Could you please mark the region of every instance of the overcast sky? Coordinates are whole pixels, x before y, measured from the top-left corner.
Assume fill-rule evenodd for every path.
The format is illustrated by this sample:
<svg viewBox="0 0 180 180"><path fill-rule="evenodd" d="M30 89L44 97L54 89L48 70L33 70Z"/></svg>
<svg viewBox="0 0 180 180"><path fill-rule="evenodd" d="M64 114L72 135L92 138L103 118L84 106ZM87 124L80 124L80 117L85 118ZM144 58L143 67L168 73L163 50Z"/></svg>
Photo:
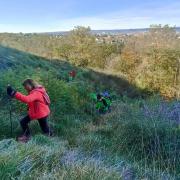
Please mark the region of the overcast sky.
<svg viewBox="0 0 180 180"><path fill-rule="evenodd" d="M75 26L79 25L84 26L89 26L93 29L119 29L140 28L144 28L149 27L150 24L166 24L180 26L180 0L120 0L0 0L0 32L41 32L60 31L71 30Z"/></svg>

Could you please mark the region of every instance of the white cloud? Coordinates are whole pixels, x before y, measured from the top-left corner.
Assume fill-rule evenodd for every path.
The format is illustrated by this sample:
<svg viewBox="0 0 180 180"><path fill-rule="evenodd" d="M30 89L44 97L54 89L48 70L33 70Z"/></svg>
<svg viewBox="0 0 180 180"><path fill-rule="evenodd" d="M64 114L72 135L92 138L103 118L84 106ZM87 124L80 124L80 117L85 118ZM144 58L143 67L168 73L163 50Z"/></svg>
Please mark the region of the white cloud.
<svg viewBox="0 0 180 180"><path fill-rule="evenodd" d="M154 7L156 8L148 7L135 7L127 9L123 11L116 12L98 15L99 16L83 17L68 19L66 19L59 22L57 21L54 25L54 30L69 30L78 25L85 26L89 26L93 29L119 29L140 28L146 28L150 26L152 24L165 24L180 26L180 20L179 22L180 16L180 2L176 3L175 3L168 6L165 4L161 7Z"/></svg>
<svg viewBox="0 0 180 180"><path fill-rule="evenodd" d="M152 8L152 6L140 7L140 6L122 10L121 11L103 14L95 15L97 16L82 17L78 17L63 19L61 21L53 19L53 17L47 20L46 24L33 25L17 24L13 25L9 24L0 24L0 32L46 32L59 31L70 30L79 25L82 26L89 26L93 29L121 29L138 28L142 28L149 27L150 24L168 24L173 25L180 26L180 2L176 2L169 5L164 4L164 6Z"/></svg>
<svg viewBox="0 0 180 180"><path fill-rule="evenodd" d="M44 26L36 26L24 24L0 24L0 32L2 33L6 32L11 33L17 33L21 32L25 33L40 32L45 32L47 28L48 31L48 28Z"/></svg>
<svg viewBox="0 0 180 180"><path fill-rule="evenodd" d="M69 30L78 25L83 26L89 26L93 29L116 29L137 28L146 27L146 25L144 25L144 22L150 19L149 17L118 17L109 17L105 18L101 17L83 17L81 18L76 18L64 20L60 22L57 23L59 24L61 24L54 29L56 29Z"/></svg>

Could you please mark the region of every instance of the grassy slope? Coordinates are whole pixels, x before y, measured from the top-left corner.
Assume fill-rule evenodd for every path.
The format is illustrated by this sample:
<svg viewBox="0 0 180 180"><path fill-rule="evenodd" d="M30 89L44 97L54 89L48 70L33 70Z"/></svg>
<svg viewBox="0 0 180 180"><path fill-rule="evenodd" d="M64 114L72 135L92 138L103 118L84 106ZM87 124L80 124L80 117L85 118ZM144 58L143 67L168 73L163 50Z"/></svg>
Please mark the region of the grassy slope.
<svg viewBox="0 0 180 180"><path fill-rule="evenodd" d="M1 179L7 179L13 177L20 177L24 179L36 179L37 175L40 179L49 177L54 178L79 179L79 177L83 179L87 178L96 179L100 178L100 179L114 176L116 180L120 178L120 174L111 169L107 170L106 166L93 164L91 156L78 158L79 160L73 163L70 155L70 159L63 160L63 157L66 158L75 150L71 150L71 146L75 144L75 134L80 132L70 132L76 130L73 126L76 123L68 122L74 120L77 118L83 120L84 114L78 115L79 111L77 107L77 103L73 96L77 96L81 93L82 98L88 98L83 96L83 93L86 93L86 86L92 90L96 88L88 85L89 82L85 83L83 82L84 78L88 79L89 70L84 70L78 69L78 82L74 83L67 83L68 76L67 75L69 71L76 68L65 62L54 62L52 63L45 59L26 53L18 51L17 50L4 47L0 47L0 53L1 85L0 89L1 103L0 101L1 108L0 115L1 123L0 136L2 140L0 143L0 152L1 150L0 163L1 168L0 173ZM37 134L29 144L25 145L19 144L12 139L6 139L9 137L11 138L10 132L9 113L9 101L5 93L5 88L7 84L11 84L19 90L23 91L20 83L27 77L32 77L44 83L49 91L52 101L52 115L53 123L51 120L51 126L55 125L54 130L56 134L60 133L65 140L59 140L57 137L50 140ZM15 101L11 101L13 124L13 138L20 132L20 128L18 122L26 108ZM60 99L62 105L60 115L58 112L59 103L57 97ZM97 76L92 72L89 81L93 80L93 76ZM35 122L31 124L35 129L35 134L39 129L34 126ZM62 124L56 122L60 119L58 118L64 119ZM81 90L76 88L80 85L84 87ZM66 126L72 126L68 130ZM100 73L97 77L101 78ZM72 110L67 110L68 108L72 108ZM87 157L90 161L87 162ZM73 113L77 110L76 114ZM65 161L62 164L61 161Z"/></svg>
<svg viewBox="0 0 180 180"><path fill-rule="evenodd" d="M18 177L24 179L49 179L114 179L120 179L124 177L131 177L136 175L137 179L145 178L152 179L164 179L162 178L176 179L180 173L179 164L179 132L177 120L180 106L178 102L165 103L161 100L156 98L152 100L129 99L125 96L118 98L114 103L112 112L102 117L97 116L94 112L92 102L89 102L88 94L94 90L109 89L114 89L121 95L126 89L126 94L133 97L139 93L137 89L124 80L116 77L84 69L78 69L78 75L76 81L72 83L67 83L67 74L73 67L67 63L59 61L53 63L45 59L29 54L12 49L0 47L0 66L1 70L0 87L0 96L1 100L0 105L0 119L1 123L0 132L0 138L3 139L0 143L0 175L1 179L7 179L11 177ZM57 138L49 139L37 134L28 144L24 145L19 144L10 138L9 109L9 102L5 94L5 87L9 82L19 90L23 91L20 82L27 77L32 77L43 83L47 88L52 100L51 108L52 112L50 122L55 132L61 139ZM18 121L26 111L24 106L16 101L12 101L13 121L13 138L20 132ZM32 123L34 135L39 133L36 123Z"/></svg>

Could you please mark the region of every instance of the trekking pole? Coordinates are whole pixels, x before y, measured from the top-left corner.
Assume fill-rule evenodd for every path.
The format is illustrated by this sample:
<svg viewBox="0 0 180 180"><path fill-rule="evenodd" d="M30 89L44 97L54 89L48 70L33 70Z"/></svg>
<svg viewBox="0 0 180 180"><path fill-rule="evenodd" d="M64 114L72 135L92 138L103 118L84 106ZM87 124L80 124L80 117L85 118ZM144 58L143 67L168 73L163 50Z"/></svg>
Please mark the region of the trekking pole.
<svg viewBox="0 0 180 180"><path fill-rule="evenodd" d="M13 134L13 129L12 116L12 100L13 99L9 98L9 118L10 122L11 134L11 138Z"/></svg>
<svg viewBox="0 0 180 180"><path fill-rule="evenodd" d="M49 127L49 136L51 136L52 132L52 130L51 125L52 127L51 120L51 112L48 119L47 119ZM47 84L49 88L49 82L50 80L49 75L49 71L48 74L48 79ZM51 55L51 59L52 61L52 57ZM53 122L52 122L53 124L55 123ZM49 106L49 108L50 108L50 107Z"/></svg>

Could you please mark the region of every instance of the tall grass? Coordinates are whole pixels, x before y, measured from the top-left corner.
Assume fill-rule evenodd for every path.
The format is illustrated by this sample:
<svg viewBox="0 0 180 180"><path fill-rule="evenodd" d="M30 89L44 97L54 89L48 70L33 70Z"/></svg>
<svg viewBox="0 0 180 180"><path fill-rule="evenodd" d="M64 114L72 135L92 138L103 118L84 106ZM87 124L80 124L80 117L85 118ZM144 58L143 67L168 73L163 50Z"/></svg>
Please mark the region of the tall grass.
<svg viewBox="0 0 180 180"><path fill-rule="evenodd" d="M167 174L171 174L174 176L180 176L180 158L179 160L180 154L179 150L180 148L179 124L177 122L179 117L177 116L169 118L166 113L171 113L170 109L174 109L171 103L161 102L160 98L158 102L157 97L153 100L147 101L146 102L142 101L138 102L134 101L134 104L131 100L124 103L120 103L114 104L114 108L111 114L106 115L101 123L98 127L92 124L87 126L87 132L86 136L81 137L80 141L82 145L87 151L92 150L101 149L104 153L114 157L119 156L125 156L129 161L134 162L138 162L141 167L148 168L153 170L157 173L161 174L163 172ZM162 110L162 104L165 103L166 107ZM178 106L178 101L173 105ZM175 113L179 113L179 109L177 109ZM140 104L143 103L143 106Z"/></svg>

